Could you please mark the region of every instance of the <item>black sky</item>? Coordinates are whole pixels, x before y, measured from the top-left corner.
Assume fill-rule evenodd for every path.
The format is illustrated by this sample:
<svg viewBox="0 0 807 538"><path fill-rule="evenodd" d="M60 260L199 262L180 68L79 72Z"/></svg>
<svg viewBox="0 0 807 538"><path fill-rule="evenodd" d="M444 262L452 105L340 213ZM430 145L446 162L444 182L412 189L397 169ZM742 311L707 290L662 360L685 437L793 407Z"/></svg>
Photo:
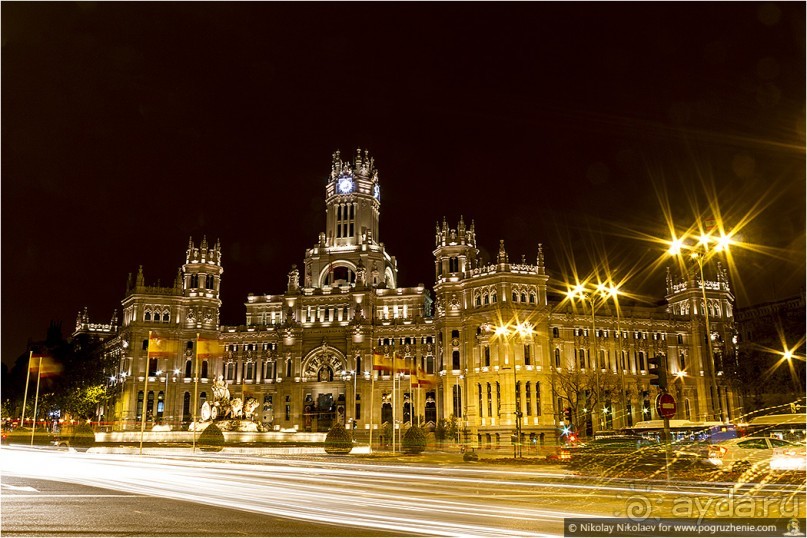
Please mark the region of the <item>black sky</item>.
<svg viewBox="0 0 807 538"><path fill-rule="evenodd" d="M739 272L733 276L740 306L790 296L803 289L805 277L805 4L799 3L2 3L2 360L9 364L24 350L28 338L41 339L50 320L61 320L69 333L78 310L87 306L94 321L107 321L122 299L127 274L143 264L147 282L169 284L183 261L187 237L221 239L224 256L222 323L243 323L245 294L283 292L287 273L324 228L324 183L334 149L351 156L360 145L375 157L382 186L381 239L398 259L401 285L432 284L434 223L441 218L475 220L482 249L494 253L501 237L512 259L534 260L539 241L544 243L550 272L561 279L575 265L584 277L599 257L615 267L649 263L661 254L658 247L620 233L666 235L657 192L666 193L675 218L684 228L708 210L706 191L713 189L727 224L733 227L757 202L765 210L743 229L743 240L764 245L769 252L738 252ZM663 272L634 278L635 289L657 300L663 297Z"/></svg>

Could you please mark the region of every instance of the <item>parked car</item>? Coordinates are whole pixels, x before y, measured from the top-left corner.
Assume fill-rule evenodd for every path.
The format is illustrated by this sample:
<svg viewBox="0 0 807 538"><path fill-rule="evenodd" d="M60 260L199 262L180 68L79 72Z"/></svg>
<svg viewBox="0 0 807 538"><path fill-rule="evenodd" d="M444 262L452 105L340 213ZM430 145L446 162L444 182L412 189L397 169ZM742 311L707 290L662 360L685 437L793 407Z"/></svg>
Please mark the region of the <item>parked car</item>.
<svg viewBox="0 0 807 538"><path fill-rule="evenodd" d="M726 470L740 470L752 467L773 468L780 469L787 466L796 466L795 460L798 453L799 445L775 438L765 437L743 437L729 440L709 447L708 461L711 465ZM804 448L801 446L801 468L804 469ZM777 449L783 449L776 454L777 458L775 462L772 461Z"/></svg>

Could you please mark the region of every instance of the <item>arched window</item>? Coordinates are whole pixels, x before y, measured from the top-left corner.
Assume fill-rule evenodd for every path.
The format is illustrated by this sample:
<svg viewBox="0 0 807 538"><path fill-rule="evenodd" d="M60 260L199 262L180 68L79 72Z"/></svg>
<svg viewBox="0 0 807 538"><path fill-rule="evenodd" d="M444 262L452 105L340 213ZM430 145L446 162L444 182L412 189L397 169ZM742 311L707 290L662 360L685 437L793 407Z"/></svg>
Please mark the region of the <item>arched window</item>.
<svg viewBox="0 0 807 538"><path fill-rule="evenodd" d="M531 292L529 298L529 303L531 304L535 304L536 302L536 294L533 292Z"/></svg>
<svg viewBox="0 0 807 538"><path fill-rule="evenodd" d="M555 367L560 369L561 365L561 357L560 350L559 348L555 348L554 353Z"/></svg>
<svg viewBox="0 0 807 538"><path fill-rule="evenodd" d="M486 305L490 304L489 294L487 292L483 294L484 300L484 304Z"/></svg>
<svg viewBox="0 0 807 538"><path fill-rule="evenodd" d="M523 292L522 291L521 298L521 302L526 303L527 301L527 294Z"/></svg>
<svg viewBox="0 0 807 538"><path fill-rule="evenodd" d="M552 334L554 338L559 338L559 328L557 327L553 327L552 330Z"/></svg>
<svg viewBox="0 0 807 538"><path fill-rule="evenodd" d="M682 371L682 372L686 370L686 362L685 353L681 351L679 358L679 370Z"/></svg>
<svg viewBox="0 0 807 538"><path fill-rule="evenodd" d="M525 386L525 397L526 401L525 410L527 416L532 416L532 404L531 383L526 381Z"/></svg>
<svg viewBox="0 0 807 538"><path fill-rule="evenodd" d="M493 290L490 295L491 299L491 303L494 303L494 305L497 301L497 295L495 290Z"/></svg>
<svg viewBox="0 0 807 538"><path fill-rule="evenodd" d="M477 306L481 306L482 302L481 295L478 295L478 293L475 297L475 305Z"/></svg>
<svg viewBox="0 0 807 538"><path fill-rule="evenodd" d="M164 311L163 313L162 320L165 324L166 323L170 322L170 312L168 311Z"/></svg>
<svg viewBox="0 0 807 538"><path fill-rule="evenodd" d="M517 381L515 385L515 395L516 415L518 416L521 412L522 407L521 388L522 385L520 381Z"/></svg>
<svg viewBox="0 0 807 538"><path fill-rule="evenodd" d="M157 410L156 415L159 420L164 416L165 408L165 396L163 392L164 391L160 391L157 396Z"/></svg>
<svg viewBox="0 0 807 538"><path fill-rule="evenodd" d="M152 317L151 311L147 310L144 315L144 321L151 321L151 315Z"/></svg>
<svg viewBox="0 0 807 538"><path fill-rule="evenodd" d="M187 359L185 363L184 377L187 378L191 378L192 376L192 361L191 359Z"/></svg>
<svg viewBox="0 0 807 538"><path fill-rule="evenodd" d="M452 386L453 392L453 408L455 417L462 417L462 398L461 387L456 384Z"/></svg>
<svg viewBox="0 0 807 538"><path fill-rule="evenodd" d="M138 421L142 420L143 407L144 401L144 393L142 390L138 392L136 416Z"/></svg>
<svg viewBox="0 0 807 538"><path fill-rule="evenodd" d="M429 374L434 374L435 370L434 357L431 355L427 355L426 358L426 373Z"/></svg>
<svg viewBox="0 0 807 538"><path fill-rule="evenodd" d="M361 356L357 355L355 359L355 365L356 375L361 375L363 371L362 366L362 360Z"/></svg>
<svg viewBox="0 0 807 538"><path fill-rule="evenodd" d="M225 378L228 380L234 380L235 374L235 365L233 362L229 362L226 364L225 371Z"/></svg>
<svg viewBox="0 0 807 538"><path fill-rule="evenodd" d="M254 362L249 361L246 365L246 380L248 380L253 381L255 376L255 366Z"/></svg>
<svg viewBox="0 0 807 538"><path fill-rule="evenodd" d="M491 384L487 382L487 416L490 417L492 416L492 393Z"/></svg>
<svg viewBox="0 0 807 538"><path fill-rule="evenodd" d="M191 396L190 392L185 391L183 397L182 418L182 422L189 422L191 417L190 414Z"/></svg>
<svg viewBox="0 0 807 538"><path fill-rule="evenodd" d="M512 294L512 301L514 302L518 302L518 300L519 296L517 291L513 291Z"/></svg>
<svg viewBox="0 0 807 538"><path fill-rule="evenodd" d="M149 390L147 398L146 416L146 420L149 421L153 420L154 416L154 392Z"/></svg>

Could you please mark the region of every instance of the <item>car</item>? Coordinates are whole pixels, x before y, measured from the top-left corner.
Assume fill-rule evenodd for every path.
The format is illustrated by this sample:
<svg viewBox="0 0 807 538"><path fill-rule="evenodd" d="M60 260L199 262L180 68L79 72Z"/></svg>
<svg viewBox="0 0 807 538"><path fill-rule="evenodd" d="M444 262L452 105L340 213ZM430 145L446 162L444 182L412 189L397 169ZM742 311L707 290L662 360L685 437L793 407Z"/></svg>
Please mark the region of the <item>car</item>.
<svg viewBox="0 0 807 538"><path fill-rule="evenodd" d="M710 445L707 460L710 464L721 469L734 471L747 469L752 467L771 468L796 464L786 462L796 457L799 446L791 442L769 437L742 437L725 441L718 444ZM776 461L771 465L776 449L786 449L778 452ZM802 446L801 453L803 458L804 450Z"/></svg>
<svg viewBox="0 0 807 538"><path fill-rule="evenodd" d="M793 443L793 446L779 447L775 447L770 462L770 469L774 471L800 471L804 472L806 468L807 456L807 449L803 443Z"/></svg>

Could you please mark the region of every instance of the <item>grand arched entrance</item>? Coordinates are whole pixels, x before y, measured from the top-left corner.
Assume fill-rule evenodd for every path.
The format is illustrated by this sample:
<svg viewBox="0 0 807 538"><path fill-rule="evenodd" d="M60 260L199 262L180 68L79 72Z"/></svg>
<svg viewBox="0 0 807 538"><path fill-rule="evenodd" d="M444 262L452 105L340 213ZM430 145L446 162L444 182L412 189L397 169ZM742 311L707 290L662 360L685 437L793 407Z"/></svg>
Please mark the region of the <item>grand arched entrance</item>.
<svg viewBox="0 0 807 538"><path fill-rule="evenodd" d="M346 416L346 396L347 384L343 375L346 370L346 362L343 354L337 350L323 343L323 345L311 351L303 361L303 419L302 430L308 432L328 432L334 423L345 424Z"/></svg>

